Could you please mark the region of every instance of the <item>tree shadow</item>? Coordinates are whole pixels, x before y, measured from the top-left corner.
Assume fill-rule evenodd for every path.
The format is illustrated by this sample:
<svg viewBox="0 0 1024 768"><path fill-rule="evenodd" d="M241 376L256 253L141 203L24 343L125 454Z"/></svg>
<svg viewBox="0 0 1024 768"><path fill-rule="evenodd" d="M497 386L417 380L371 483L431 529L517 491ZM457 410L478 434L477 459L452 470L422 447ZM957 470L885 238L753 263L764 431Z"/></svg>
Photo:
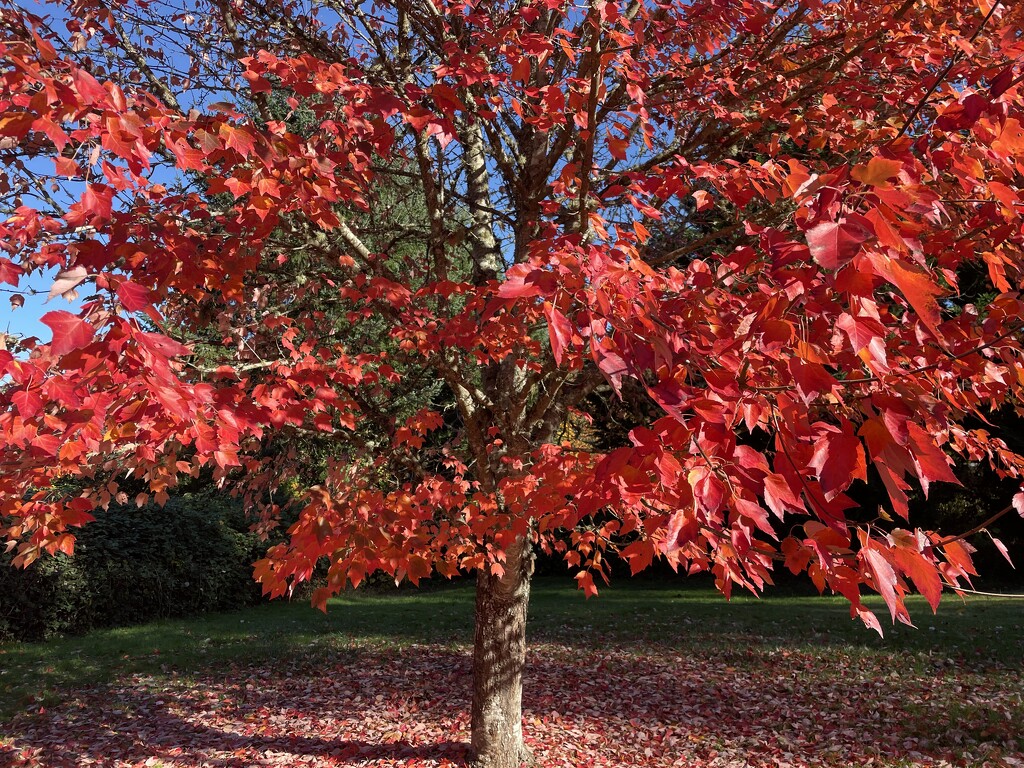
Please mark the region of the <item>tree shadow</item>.
<svg viewBox="0 0 1024 768"><path fill-rule="evenodd" d="M257 765L395 765L466 766L466 720L458 714L468 706L468 700L455 698L449 707L439 705L460 687L469 692L469 669L461 655L419 654L408 664L397 654L372 654L327 668L297 660L283 660L277 665L238 667L189 679L134 676L115 684L68 692L68 700L58 707L16 717L5 733L14 738L14 746L0 747L0 764L30 755L29 765L58 766L154 764L160 766L196 765L247 768Z"/></svg>
<svg viewBox="0 0 1024 768"><path fill-rule="evenodd" d="M548 644L530 650L525 678L524 715L527 738L542 764L647 765L731 764L748 766L807 765L932 765L939 761L976 765L1021 754L1024 713L1019 675L1003 672L998 679L967 675L953 665L944 670L898 670L853 657L750 649L727 658L713 652L640 654L620 648L582 652L578 647ZM40 766L135 765L153 759L165 767L207 765L237 768L261 765L465 767L471 668L469 654L428 645L403 649L363 651L332 665L297 659L203 673L190 680L137 675L113 685L67 692L66 702L53 708L16 717L5 730L17 747L0 747L0 763L34 753Z"/></svg>
<svg viewBox="0 0 1024 768"><path fill-rule="evenodd" d="M764 650L814 647L912 658L914 664L950 658L973 668L1024 669L1024 621L1017 605L990 601L964 606L953 599L933 617L925 605L915 605L912 614L920 629L887 626L884 639L849 618L848 606L840 600L782 593L757 600L741 595L728 602L701 583L615 583L595 600L587 600L563 579L541 578L534 585L527 630L528 640L574 646L584 653L608 644L642 653L717 649L724 654L754 646ZM390 593L346 594L325 615L304 604L273 603L244 611L95 632L86 637L0 646L0 717L44 692L47 698L59 698L64 688L115 681L132 674L170 674L174 669L198 673L213 672L244 657L248 662L274 664L281 658L313 654L326 664L349 652L349 646L415 644L466 646L473 637L473 590L465 583L419 593L402 590Z"/></svg>

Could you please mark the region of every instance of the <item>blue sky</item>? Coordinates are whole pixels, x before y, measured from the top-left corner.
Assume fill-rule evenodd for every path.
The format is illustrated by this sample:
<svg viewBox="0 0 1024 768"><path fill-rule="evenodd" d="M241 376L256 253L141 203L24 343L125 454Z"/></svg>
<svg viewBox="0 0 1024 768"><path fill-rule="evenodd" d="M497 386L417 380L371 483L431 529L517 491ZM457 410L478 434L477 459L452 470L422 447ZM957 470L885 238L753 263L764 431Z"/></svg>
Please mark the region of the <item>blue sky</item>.
<svg viewBox="0 0 1024 768"><path fill-rule="evenodd" d="M51 337L50 329L39 321L40 317L47 312L54 310L77 312L80 308L81 298L70 303L59 296L47 301L47 293L52 282L52 278L34 273L29 279L22 278L20 286L25 303L23 307L13 308L8 299L17 291L7 284L3 286L4 290L0 295L0 332L21 336L34 336L45 342L49 341ZM84 287L87 293L90 287L87 283ZM32 294L25 289L41 292ZM11 293L6 292L11 288Z"/></svg>

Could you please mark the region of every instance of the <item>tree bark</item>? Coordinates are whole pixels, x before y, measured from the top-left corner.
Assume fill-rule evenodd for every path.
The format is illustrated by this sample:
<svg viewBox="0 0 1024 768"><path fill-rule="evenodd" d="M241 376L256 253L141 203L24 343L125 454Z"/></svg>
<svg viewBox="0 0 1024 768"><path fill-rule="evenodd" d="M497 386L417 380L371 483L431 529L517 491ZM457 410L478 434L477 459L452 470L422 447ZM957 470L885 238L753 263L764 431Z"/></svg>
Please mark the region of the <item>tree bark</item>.
<svg viewBox="0 0 1024 768"><path fill-rule="evenodd" d="M471 730L471 747L476 768L518 768L524 763L532 762L531 755L523 740L522 721L522 681L526 648L526 622L533 563L533 556L530 541L521 539L506 552L505 573L500 578L482 570L477 578L475 630L473 666L473 692Z"/></svg>

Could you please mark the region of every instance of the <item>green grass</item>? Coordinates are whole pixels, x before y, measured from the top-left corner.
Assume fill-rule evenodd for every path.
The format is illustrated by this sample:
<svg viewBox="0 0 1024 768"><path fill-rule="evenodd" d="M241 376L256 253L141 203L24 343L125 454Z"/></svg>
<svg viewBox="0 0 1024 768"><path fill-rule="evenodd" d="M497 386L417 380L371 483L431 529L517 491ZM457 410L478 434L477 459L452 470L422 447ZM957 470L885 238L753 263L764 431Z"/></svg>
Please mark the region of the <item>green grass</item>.
<svg viewBox="0 0 1024 768"><path fill-rule="evenodd" d="M531 640L589 647L608 644L648 651L656 647L701 649L702 653L742 654L752 647L801 650L834 646L849 654L897 656L909 667L956 662L976 669L1021 668L1024 657L1024 602L1005 598L947 596L935 617L921 598L908 601L918 629L888 626L884 640L851 619L844 599L778 592L760 599L740 594L727 602L705 582L681 581L670 583L620 580L587 602L567 578L538 578L534 586L529 629ZM327 616L301 602L276 602L243 611L108 630L45 642L0 645L0 737L4 721L27 706L59 701L61 692L106 683L133 674L194 674L235 664L251 664L301 656L313 662L361 647L393 648L416 644L464 646L472 639L473 586L469 581L429 590L357 591L332 600ZM871 601L886 626L888 615L879 599Z"/></svg>

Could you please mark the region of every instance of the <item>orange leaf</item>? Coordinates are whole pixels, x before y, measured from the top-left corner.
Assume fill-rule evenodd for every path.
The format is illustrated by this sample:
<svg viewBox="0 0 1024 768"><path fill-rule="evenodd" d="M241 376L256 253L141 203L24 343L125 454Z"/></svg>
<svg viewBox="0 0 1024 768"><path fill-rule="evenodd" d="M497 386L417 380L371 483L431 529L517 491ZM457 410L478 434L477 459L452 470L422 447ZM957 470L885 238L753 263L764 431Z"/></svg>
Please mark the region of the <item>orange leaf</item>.
<svg viewBox="0 0 1024 768"><path fill-rule="evenodd" d="M887 180L896 176L902 168L902 162L895 160L891 160L879 157L874 157L865 165L856 165L851 172L852 178L870 186L887 186Z"/></svg>
<svg viewBox="0 0 1024 768"><path fill-rule="evenodd" d="M926 273L915 267L910 267L900 260L890 258L882 254L871 254L871 261L876 274L894 284L907 300L925 326L939 339L943 337L938 327L941 321L940 310L936 298L944 293L930 278Z"/></svg>
<svg viewBox="0 0 1024 768"><path fill-rule="evenodd" d="M1013 118L1009 118L1005 122L1001 131L997 139L992 142L992 148L1002 154L1009 156L1016 156L1024 154L1024 128L1019 121Z"/></svg>

